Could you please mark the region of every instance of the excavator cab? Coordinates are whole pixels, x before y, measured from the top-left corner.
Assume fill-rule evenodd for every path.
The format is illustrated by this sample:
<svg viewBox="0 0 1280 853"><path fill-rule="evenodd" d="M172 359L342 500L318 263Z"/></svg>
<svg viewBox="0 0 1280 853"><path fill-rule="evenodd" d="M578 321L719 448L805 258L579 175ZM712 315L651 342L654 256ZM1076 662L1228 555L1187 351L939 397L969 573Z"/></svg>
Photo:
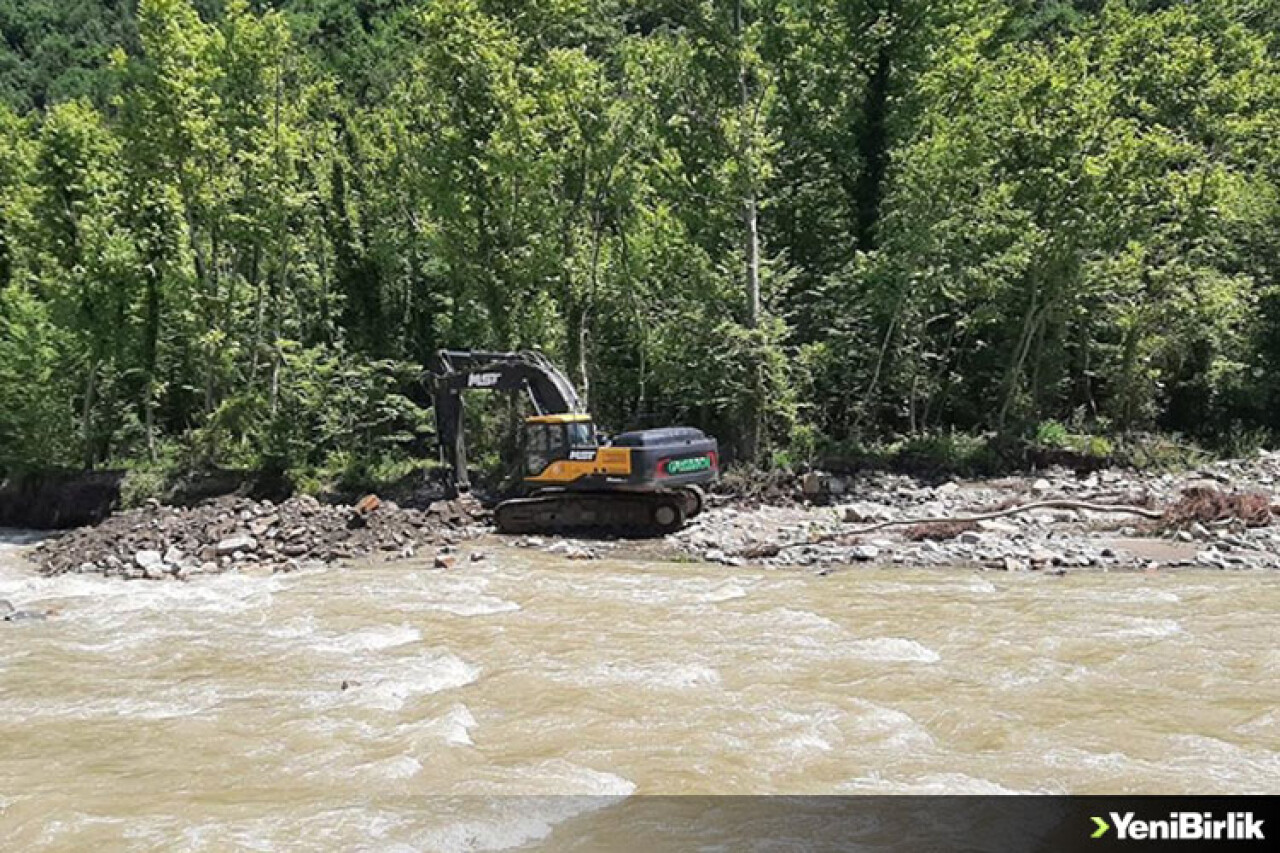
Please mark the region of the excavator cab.
<svg viewBox="0 0 1280 853"><path fill-rule="evenodd" d="M529 489L570 487L576 489L610 487L615 488L628 482L632 474L630 449L601 444L590 415L579 412L536 415L525 420L524 484Z"/></svg>
<svg viewBox="0 0 1280 853"><path fill-rule="evenodd" d="M595 430L590 416L578 413L534 416L526 419L524 453L526 478L535 478L543 475L549 466L562 460L569 460L575 456L593 458L598 445Z"/></svg>

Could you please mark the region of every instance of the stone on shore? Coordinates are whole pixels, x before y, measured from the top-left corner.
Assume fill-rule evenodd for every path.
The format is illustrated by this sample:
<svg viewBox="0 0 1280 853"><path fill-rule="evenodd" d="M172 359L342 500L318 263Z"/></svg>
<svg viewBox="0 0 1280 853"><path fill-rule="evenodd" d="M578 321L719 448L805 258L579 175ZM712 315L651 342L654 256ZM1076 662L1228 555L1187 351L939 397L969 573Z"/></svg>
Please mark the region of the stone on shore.
<svg viewBox="0 0 1280 853"><path fill-rule="evenodd" d="M214 548L218 556L231 555L241 552L248 552L255 551L258 546L257 540L247 535L227 537L219 541Z"/></svg>
<svg viewBox="0 0 1280 853"><path fill-rule="evenodd" d="M160 552L156 550L144 549L135 553L134 557L134 561L138 567L145 571L154 567L160 566L163 562L163 558Z"/></svg>

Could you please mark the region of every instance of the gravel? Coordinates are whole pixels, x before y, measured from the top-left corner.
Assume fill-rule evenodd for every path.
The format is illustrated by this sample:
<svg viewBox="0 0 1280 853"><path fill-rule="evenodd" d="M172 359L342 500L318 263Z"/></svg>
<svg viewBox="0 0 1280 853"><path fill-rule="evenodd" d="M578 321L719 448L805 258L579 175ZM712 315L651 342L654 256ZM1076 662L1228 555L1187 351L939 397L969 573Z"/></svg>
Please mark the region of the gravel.
<svg viewBox="0 0 1280 853"><path fill-rule="evenodd" d="M1057 468L1022 476L931 484L909 476L877 472L844 477L815 471L796 482L796 500L751 508L728 502L710 508L668 540L684 554L732 566L748 562L769 566L828 566L857 563L920 566L968 566L1001 571L1044 571L1059 574L1074 568L1148 570L1180 566L1198 566L1219 569L1280 569L1280 529L1275 523L1279 510L1280 452L1269 452L1250 459L1228 460L1179 474L1107 469L1083 475ZM1259 495L1273 506L1270 524L1251 526L1238 517L1171 525L1122 513L1044 509L966 524L915 528L907 525L817 542L813 541L867 524L927 517L973 515L1036 501L1062 499L1094 503L1135 505L1161 510L1176 503L1187 490L1210 488L1231 495Z"/></svg>

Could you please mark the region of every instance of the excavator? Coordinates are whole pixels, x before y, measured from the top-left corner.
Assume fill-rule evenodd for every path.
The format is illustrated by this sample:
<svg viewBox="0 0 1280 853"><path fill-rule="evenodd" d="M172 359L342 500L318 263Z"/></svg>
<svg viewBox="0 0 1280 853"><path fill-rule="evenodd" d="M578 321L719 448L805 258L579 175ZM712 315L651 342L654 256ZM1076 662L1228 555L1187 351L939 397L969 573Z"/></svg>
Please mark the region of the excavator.
<svg viewBox="0 0 1280 853"><path fill-rule="evenodd" d="M474 390L527 393L535 413L525 419L522 444L522 476L515 492L495 507L495 522L499 532L514 533L591 530L631 535L659 535L676 531L704 508L705 494L700 487L715 480L719 465L717 440L692 427L672 427L625 432L607 441L600 435L569 379L542 354L534 351L504 352L439 350L430 377L440 455L453 494L469 491L465 442L463 391Z"/></svg>

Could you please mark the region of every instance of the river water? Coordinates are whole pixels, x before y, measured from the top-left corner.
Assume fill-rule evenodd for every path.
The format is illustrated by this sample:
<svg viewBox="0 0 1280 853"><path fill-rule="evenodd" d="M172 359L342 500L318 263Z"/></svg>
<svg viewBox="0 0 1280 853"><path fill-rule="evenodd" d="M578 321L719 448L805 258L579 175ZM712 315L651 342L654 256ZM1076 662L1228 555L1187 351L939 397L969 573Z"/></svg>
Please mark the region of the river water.
<svg viewBox="0 0 1280 853"><path fill-rule="evenodd" d="M1273 574L1208 572L1047 576L954 570L852 569L828 575L689 564L570 560L486 543L488 559L443 572L413 561L258 577L220 576L185 583L37 577L21 563L13 535L0 548L0 596L20 607L58 608L47 622L0 623L0 849L309 849L436 850L560 849L617 832L609 813L629 795L787 793L1280 793L1280 579Z"/></svg>

